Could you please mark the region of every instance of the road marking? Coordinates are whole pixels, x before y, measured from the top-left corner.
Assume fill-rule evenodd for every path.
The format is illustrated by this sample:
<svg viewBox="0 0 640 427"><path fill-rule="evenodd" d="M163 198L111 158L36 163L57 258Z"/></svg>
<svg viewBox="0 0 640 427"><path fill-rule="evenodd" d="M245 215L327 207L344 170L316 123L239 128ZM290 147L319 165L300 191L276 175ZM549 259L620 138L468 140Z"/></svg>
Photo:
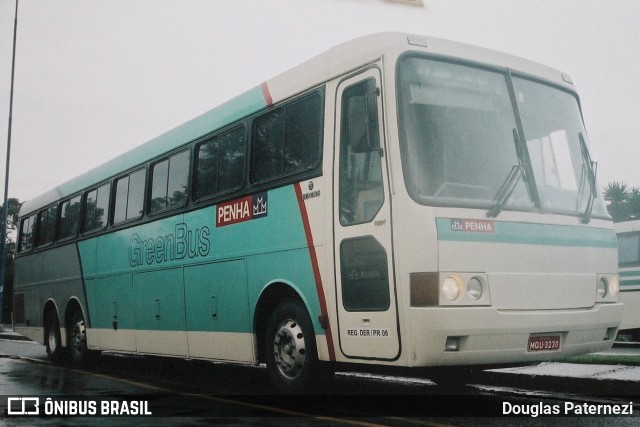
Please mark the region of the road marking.
<svg viewBox="0 0 640 427"><path fill-rule="evenodd" d="M84 370L70 367L52 365L44 361L25 357L20 357L20 359L49 365L56 368L62 369L81 374L89 374L99 378L113 380L126 384L159 392L214 401L220 403L243 406L248 408L257 409L289 416L312 418L324 421L328 421L350 425L354 425L366 427L381 427L386 425L371 422L342 418L318 415L259 404L195 393L185 393L163 387L128 379Z"/></svg>
<svg viewBox="0 0 640 427"><path fill-rule="evenodd" d="M260 404L247 402L203 394L181 392L167 388L120 377L88 371L72 367L55 365L48 361L44 360L27 357L16 357L19 360L38 363L44 365L48 365L54 368L66 370L80 374L89 374L99 378L117 381L129 385L168 394L176 394L182 396L207 400L232 405L236 405L245 407L294 417L313 418L318 420L357 426L370 427L383 427L387 425L368 421L353 419L318 415ZM382 417L384 418L410 424L427 426L432 427L452 427L452 424L444 424L423 420L398 417ZM367 414L361 414L356 417L366 418ZM371 418L379 418L372 415Z"/></svg>
<svg viewBox="0 0 640 427"><path fill-rule="evenodd" d="M453 425L451 424L443 424L425 420L416 419L412 419L400 417L387 417L390 419L400 421L405 423L409 423L418 425L422 425L432 427L453 427Z"/></svg>

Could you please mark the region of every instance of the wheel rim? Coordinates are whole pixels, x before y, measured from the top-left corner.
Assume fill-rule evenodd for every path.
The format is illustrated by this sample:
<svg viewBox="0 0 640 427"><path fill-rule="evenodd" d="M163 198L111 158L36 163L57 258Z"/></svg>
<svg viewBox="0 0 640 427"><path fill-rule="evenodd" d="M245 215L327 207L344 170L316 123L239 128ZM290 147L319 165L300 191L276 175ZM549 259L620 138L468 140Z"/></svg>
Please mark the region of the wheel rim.
<svg viewBox="0 0 640 427"><path fill-rule="evenodd" d="M56 334L56 326L53 324L49 324L48 329L48 346L51 353L53 353L57 350L58 344Z"/></svg>
<svg viewBox="0 0 640 427"><path fill-rule="evenodd" d="M306 351L303 331L298 322L290 319L281 323L274 337L274 355L276 365L281 373L288 378L292 379L298 376L304 367Z"/></svg>
<svg viewBox="0 0 640 427"><path fill-rule="evenodd" d="M79 355L83 354L86 347L86 336L85 323L83 319L79 319L73 326L72 333L72 348L75 354Z"/></svg>

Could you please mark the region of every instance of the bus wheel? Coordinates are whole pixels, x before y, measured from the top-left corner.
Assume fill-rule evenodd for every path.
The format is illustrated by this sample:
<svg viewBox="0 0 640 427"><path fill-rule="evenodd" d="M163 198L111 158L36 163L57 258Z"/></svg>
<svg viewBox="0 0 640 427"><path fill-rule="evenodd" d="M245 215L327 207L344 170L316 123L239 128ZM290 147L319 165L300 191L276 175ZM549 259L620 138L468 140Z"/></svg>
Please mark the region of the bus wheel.
<svg viewBox="0 0 640 427"><path fill-rule="evenodd" d="M88 353L86 335L86 330L85 321L81 311L77 310L74 313L71 319L69 339L69 348L71 360L74 363L79 364L85 362L88 357Z"/></svg>
<svg viewBox="0 0 640 427"><path fill-rule="evenodd" d="M271 380L280 391L287 393L300 393L311 389L316 383L316 377L319 371L319 363L316 348L315 338L310 318L304 306L296 301L291 300L281 303L272 313L267 327L265 343L265 351L267 367Z"/></svg>
<svg viewBox="0 0 640 427"><path fill-rule="evenodd" d="M55 363L59 363L63 361L65 355L61 340L59 321L57 315L53 312L49 312L46 317L45 324L44 338L46 350L49 359Z"/></svg>

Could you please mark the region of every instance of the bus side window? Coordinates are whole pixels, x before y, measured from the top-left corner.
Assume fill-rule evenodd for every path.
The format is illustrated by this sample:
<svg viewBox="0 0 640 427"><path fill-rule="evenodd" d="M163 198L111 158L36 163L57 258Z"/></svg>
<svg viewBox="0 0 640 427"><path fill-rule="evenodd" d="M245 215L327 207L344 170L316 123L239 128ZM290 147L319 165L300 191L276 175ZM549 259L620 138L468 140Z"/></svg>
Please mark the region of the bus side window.
<svg viewBox="0 0 640 427"><path fill-rule="evenodd" d="M36 217L37 216L33 215L22 220L19 243L18 252L25 252L31 250L33 247L33 234L34 228L36 221Z"/></svg>
<svg viewBox="0 0 640 427"><path fill-rule="evenodd" d="M82 232L88 232L104 228L106 226L109 203L110 188L110 184L108 183L97 188L87 192L85 195L84 219L82 227Z"/></svg>
<svg viewBox="0 0 640 427"><path fill-rule="evenodd" d="M41 246L49 244L53 242L55 234L55 229L57 217L57 206L52 206L38 213L38 218L36 230L36 245Z"/></svg>
<svg viewBox="0 0 640 427"><path fill-rule="evenodd" d="M115 224L139 218L142 216L144 200L145 170L141 169L117 180L113 223Z"/></svg>
<svg viewBox="0 0 640 427"><path fill-rule="evenodd" d="M312 169L319 164L321 148L322 128L322 99L319 93L315 94L268 112L256 118L253 125L253 138L252 181L257 184Z"/></svg>
<svg viewBox="0 0 640 427"><path fill-rule="evenodd" d="M244 175L246 144L245 127L240 127L214 137L198 146L196 163L197 167L195 196L197 200L232 191L241 187L244 180Z"/></svg>
<svg viewBox="0 0 640 427"><path fill-rule="evenodd" d="M65 239L76 236L78 232L80 223L80 213L81 197L77 196L62 203L60 207L60 215L59 226L57 236L58 239Z"/></svg>
<svg viewBox="0 0 640 427"><path fill-rule="evenodd" d="M155 213L165 210L184 206L188 200L189 168L189 150L185 150L153 165L152 168L152 180L151 193L150 212Z"/></svg>
<svg viewBox="0 0 640 427"><path fill-rule="evenodd" d="M379 150L380 144L378 132L374 132L369 129L353 126L353 115L372 117L377 117L377 103L370 102L362 103L356 101L370 99L370 94L374 93L376 86L375 80L371 78L347 88L342 95L342 103L340 143L339 189L340 222L343 226L366 223L372 221L384 203L384 194L382 180L381 155ZM363 109L368 109L368 111L359 111Z"/></svg>

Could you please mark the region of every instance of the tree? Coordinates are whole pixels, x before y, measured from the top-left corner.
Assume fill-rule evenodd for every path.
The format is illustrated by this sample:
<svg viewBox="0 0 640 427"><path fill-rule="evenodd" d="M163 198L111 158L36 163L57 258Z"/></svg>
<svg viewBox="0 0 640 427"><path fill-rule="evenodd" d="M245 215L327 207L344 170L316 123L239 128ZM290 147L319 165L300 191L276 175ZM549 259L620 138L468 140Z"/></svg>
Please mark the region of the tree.
<svg viewBox="0 0 640 427"><path fill-rule="evenodd" d="M628 202L629 191L627 185L624 183L615 181L608 184L604 189L603 195L605 201L609 202L607 209L613 220L615 222L623 221L627 219L626 206Z"/></svg>
<svg viewBox="0 0 640 427"><path fill-rule="evenodd" d="M21 204L18 199L13 198L9 198L7 202L8 206L7 228L14 230L17 226L18 218L19 211ZM0 203L0 210L3 209L3 205Z"/></svg>
<svg viewBox="0 0 640 427"><path fill-rule="evenodd" d="M626 209L629 220L636 219L640 219L640 187L633 187L628 193Z"/></svg>
<svg viewBox="0 0 640 427"><path fill-rule="evenodd" d="M0 322L8 322L10 319L10 315L12 308L13 284L13 261L16 245L15 241L18 222L18 215L21 204L18 199L12 198L7 199L7 221L6 226L0 229L1 237L6 239L5 270L2 304L2 309L3 319L0 319ZM0 212L4 210L4 205L0 205Z"/></svg>
<svg viewBox="0 0 640 427"><path fill-rule="evenodd" d="M603 190L603 194L605 201L609 202L607 209L615 222L627 221L640 219L640 187L635 187L629 188L625 183L615 181L608 184Z"/></svg>

